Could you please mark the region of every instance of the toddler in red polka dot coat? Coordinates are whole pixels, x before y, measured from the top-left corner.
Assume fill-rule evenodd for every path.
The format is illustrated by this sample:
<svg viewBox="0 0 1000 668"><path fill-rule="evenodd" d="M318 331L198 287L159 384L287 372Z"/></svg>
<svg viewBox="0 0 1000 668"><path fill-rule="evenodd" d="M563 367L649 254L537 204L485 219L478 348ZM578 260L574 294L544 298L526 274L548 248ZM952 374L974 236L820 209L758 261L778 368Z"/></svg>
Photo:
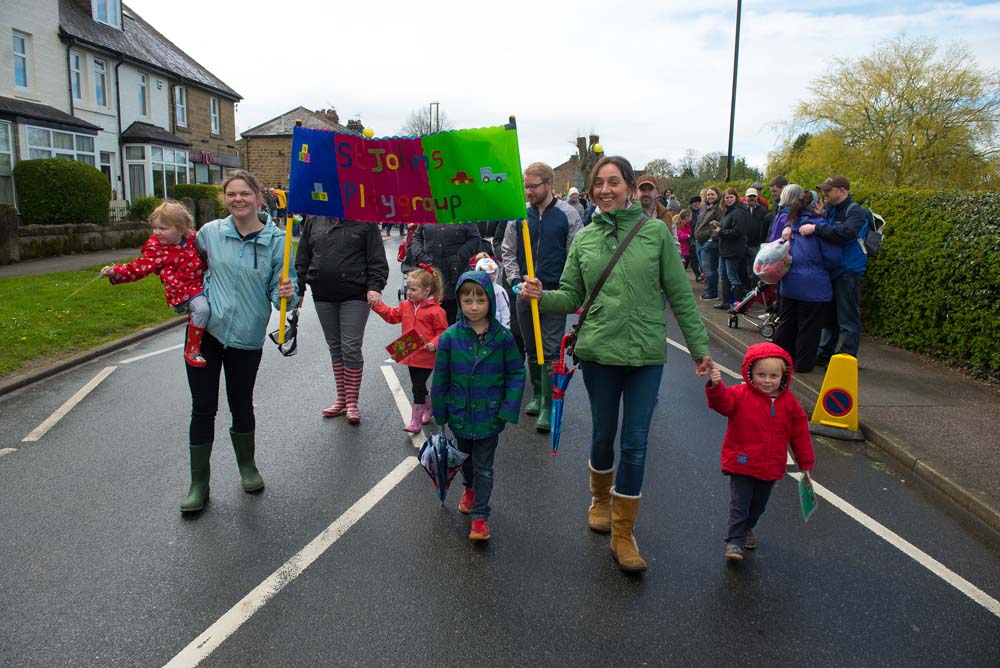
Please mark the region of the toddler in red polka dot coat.
<svg viewBox="0 0 1000 668"><path fill-rule="evenodd" d="M167 304L179 313L190 312L184 358L190 366L203 367L207 364L201 353L201 340L210 316L209 302L203 293L203 279L205 263L196 250L193 220L185 207L178 202L163 202L150 216L149 222L154 232L142 248L141 256L129 263L103 267L100 273L114 284L137 281L153 273L157 274L164 287Z"/></svg>

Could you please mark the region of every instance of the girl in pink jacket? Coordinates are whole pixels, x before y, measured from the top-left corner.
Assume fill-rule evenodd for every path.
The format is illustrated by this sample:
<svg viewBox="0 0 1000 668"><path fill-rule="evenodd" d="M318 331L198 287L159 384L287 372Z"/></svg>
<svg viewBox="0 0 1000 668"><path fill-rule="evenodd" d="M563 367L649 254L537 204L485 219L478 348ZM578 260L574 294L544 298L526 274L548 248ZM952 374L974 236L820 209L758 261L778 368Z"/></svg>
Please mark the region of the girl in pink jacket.
<svg viewBox="0 0 1000 668"><path fill-rule="evenodd" d="M402 331L404 335L412 330L424 341L424 347L414 352L400 362L408 367L412 386L413 402L411 420L403 429L411 433L421 432L422 424L427 424L433 416L427 386L435 364L435 354L438 338L449 327L445 312L439 304L443 292L441 274L430 265L421 264L419 268L407 273L406 290L407 299L394 309L379 301L372 307L375 313L390 324L402 323Z"/></svg>

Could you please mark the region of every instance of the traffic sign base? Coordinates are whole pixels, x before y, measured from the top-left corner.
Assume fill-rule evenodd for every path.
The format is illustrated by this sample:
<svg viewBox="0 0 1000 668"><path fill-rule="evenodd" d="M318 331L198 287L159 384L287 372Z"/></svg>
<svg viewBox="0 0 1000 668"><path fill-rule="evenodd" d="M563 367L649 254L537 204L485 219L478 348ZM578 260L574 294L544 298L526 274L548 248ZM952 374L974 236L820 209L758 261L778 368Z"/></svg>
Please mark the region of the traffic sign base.
<svg viewBox="0 0 1000 668"><path fill-rule="evenodd" d="M862 432L844 428L815 423L809 423L809 429L810 433L816 435L842 440L853 441L864 441L866 440Z"/></svg>

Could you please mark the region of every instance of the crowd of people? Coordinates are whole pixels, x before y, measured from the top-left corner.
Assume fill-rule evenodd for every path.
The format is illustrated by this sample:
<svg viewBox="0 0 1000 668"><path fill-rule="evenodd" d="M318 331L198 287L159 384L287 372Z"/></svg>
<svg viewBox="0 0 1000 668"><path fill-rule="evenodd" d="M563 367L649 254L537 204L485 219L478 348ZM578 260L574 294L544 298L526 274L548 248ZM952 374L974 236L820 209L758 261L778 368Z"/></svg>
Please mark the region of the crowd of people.
<svg viewBox="0 0 1000 668"><path fill-rule="evenodd" d="M646 570L634 533L641 502L650 424L662 387L668 306L680 328L697 376L706 378L707 405L729 419L720 468L730 479L730 512L725 557L738 560L758 542L753 532L779 472L763 462L781 459L790 445L802 471L814 464L804 413L789 390L792 372L807 372L837 352L857 355L860 331L860 285L867 261L858 239L866 220L864 210L851 199L849 180L836 174L812 190L776 177L770 183L770 203L757 182L743 192L711 186L687 198L687 207L650 175L637 175L626 158L611 155L596 162L583 193L572 187L563 198L555 194L553 168L537 162L524 169L526 224L535 265L530 279L521 221L407 226L398 258L405 282L398 306L382 301L391 274L379 225L313 215L302 222L297 253L287 281L281 278L283 233L275 223L288 215L284 189L263 189L250 172L235 171L222 183L228 215L195 231L184 208L168 201L151 216L152 236L135 262L101 270L113 282L127 282L156 272L165 286L168 305L190 314L184 355L192 404L189 438L191 485L180 509L187 514L203 510L209 498L210 461L222 371L232 416L230 433L244 490L253 493L265 486L255 462L253 391L270 313L282 300L295 309L309 292L328 347L336 398L320 415L360 425L365 329L370 312L420 339L413 352L402 360L411 381L412 411L403 428L414 434L431 421L450 430L466 459L460 510L471 516L470 540L488 540L495 453L504 424L518 422L523 410L540 434L552 430L552 361L559 358L569 313L581 316L568 340L588 394L592 424L588 462L590 499L586 524L595 532L610 533L610 552L623 571ZM754 282L753 259L762 243L790 243L794 262L779 284L780 319L773 343L750 347L744 361L742 386L726 388L711 358L697 298L730 309ZM538 304L541 351L537 349L532 304ZM696 298L686 271L705 289ZM763 410L779 418L762 430Z"/></svg>

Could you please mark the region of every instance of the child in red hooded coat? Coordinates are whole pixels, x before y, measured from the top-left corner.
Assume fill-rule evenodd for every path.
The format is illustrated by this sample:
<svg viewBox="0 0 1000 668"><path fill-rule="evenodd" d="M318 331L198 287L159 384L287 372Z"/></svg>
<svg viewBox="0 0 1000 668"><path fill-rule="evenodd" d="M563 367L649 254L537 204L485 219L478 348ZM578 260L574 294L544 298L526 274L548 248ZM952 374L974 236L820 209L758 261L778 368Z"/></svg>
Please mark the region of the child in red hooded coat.
<svg viewBox="0 0 1000 668"><path fill-rule="evenodd" d="M728 418L728 424L722 447L721 469L730 479L730 513L725 555L729 559L743 559L744 549L754 549L757 545L753 530L764 511L774 483L785 475L789 444L800 471L811 471L815 460L806 414L790 390L792 360L786 351L771 343L760 343L749 347L742 364L743 384L727 388L722 382L718 367L714 368L706 388L709 407Z"/></svg>

